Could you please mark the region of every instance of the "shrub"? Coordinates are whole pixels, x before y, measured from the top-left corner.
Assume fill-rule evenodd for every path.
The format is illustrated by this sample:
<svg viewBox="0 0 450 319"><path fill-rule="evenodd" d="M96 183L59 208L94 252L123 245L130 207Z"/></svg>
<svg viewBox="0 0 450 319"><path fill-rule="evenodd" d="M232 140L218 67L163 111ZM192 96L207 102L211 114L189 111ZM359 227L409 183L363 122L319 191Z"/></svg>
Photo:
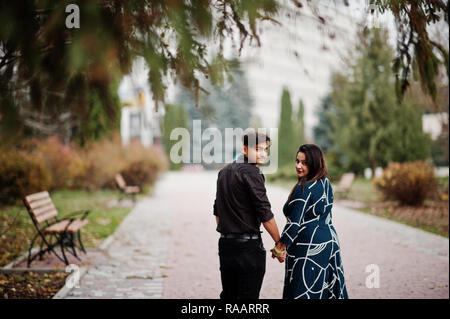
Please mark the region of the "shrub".
<svg viewBox="0 0 450 319"><path fill-rule="evenodd" d="M62 143L58 137L53 136L43 140L34 139L31 143L33 146L30 151L32 155L43 159L47 168L51 173L51 190L62 189L75 189L80 188L86 168L84 163L78 152Z"/></svg>
<svg viewBox="0 0 450 319"><path fill-rule="evenodd" d="M152 185L156 180L159 172L168 169L167 160L164 151L156 147L151 147L147 148L138 143L132 143L124 148L124 154L126 166L121 172L128 185L138 185L141 189L146 186Z"/></svg>
<svg viewBox="0 0 450 319"><path fill-rule="evenodd" d="M429 194L435 190L436 183L434 173L434 167L427 164L421 161L416 162L394 163L389 164L385 169L382 176L374 180L375 185L381 192L386 199L397 200L402 204L417 206L422 204Z"/></svg>
<svg viewBox="0 0 450 319"><path fill-rule="evenodd" d="M120 172L123 176L127 184L143 187L154 183L157 177L159 171L167 169L167 159L163 151L156 147L144 147L138 142L134 142L124 148L121 144L120 136L117 134L109 138L105 138L100 141L87 146L82 152L82 157L86 167L84 188L90 190L97 190L103 188L109 188L114 189L117 187L115 181L115 175Z"/></svg>
<svg viewBox="0 0 450 319"><path fill-rule="evenodd" d="M94 141L82 148L76 145L66 146L56 137L51 137L42 140L32 139L25 141L20 145L20 151L5 150L1 153L0 170L1 175L0 179L1 195L5 200L10 197L19 198L24 194L42 190L77 189L95 191L104 188L116 188L114 177L118 172L122 173L127 183L137 185L141 187L149 186L155 182L160 171L168 169L168 161L164 151L156 146L147 148L136 142L132 143L124 148L121 142L120 135L116 133L99 141Z"/></svg>
<svg viewBox="0 0 450 319"><path fill-rule="evenodd" d="M82 188L91 191L98 190L102 188L109 188L113 187L114 176L119 172L126 168L126 164L122 152L121 143L119 137L115 136L111 138L106 137L99 141L86 146L85 148L79 150L82 159L85 165L85 173L83 180Z"/></svg>
<svg viewBox="0 0 450 319"><path fill-rule="evenodd" d="M26 153L15 150L4 150L4 149L0 151L0 202L4 204L12 204L17 202L24 198L27 195L46 190L50 187L51 181L51 177L50 173L46 167L44 160Z"/></svg>

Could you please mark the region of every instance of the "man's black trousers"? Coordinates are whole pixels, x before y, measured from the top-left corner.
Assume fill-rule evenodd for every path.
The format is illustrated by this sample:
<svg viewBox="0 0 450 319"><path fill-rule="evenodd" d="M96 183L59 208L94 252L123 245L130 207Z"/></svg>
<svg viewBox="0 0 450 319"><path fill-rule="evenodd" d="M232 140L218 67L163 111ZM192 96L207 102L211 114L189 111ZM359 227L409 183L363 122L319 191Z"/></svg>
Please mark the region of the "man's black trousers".
<svg viewBox="0 0 450 319"><path fill-rule="evenodd" d="M222 289L220 296L221 299L258 299L266 267L266 253L261 238L257 239L243 239L219 238L219 252Z"/></svg>

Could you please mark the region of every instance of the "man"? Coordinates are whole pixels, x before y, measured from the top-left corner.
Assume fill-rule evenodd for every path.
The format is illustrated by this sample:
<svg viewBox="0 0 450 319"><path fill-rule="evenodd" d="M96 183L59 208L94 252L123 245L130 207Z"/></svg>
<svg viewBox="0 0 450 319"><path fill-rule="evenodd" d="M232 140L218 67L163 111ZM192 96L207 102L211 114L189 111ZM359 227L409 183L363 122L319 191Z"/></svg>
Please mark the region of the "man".
<svg viewBox="0 0 450 319"><path fill-rule="evenodd" d="M261 223L277 244L280 238L278 229L266 193L265 184L265 177L257 166L265 162L268 152L270 138L263 134L251 130L244 132L242 154L239 158L224 167L218 174L216 198L214 204L214 213L216 217L217 229L221 234L219 241L219 255L222 286L221 299L258 299L266 267L266 252L262 243L260 227ZM284 261L284 256L277 257L280 262Z"/></svg>

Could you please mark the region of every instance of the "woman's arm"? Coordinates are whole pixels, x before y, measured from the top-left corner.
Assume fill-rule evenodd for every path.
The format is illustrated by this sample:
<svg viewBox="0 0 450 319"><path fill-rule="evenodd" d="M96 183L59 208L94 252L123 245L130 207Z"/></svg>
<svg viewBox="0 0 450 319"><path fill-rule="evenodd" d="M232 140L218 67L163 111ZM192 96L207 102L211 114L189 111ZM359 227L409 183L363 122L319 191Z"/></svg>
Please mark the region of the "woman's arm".
<svg viewBox="0 0 450 319"><path fill-rule="evenodd" d="M292 198L288 205L288 206L293 205L291 213L288 217L288 221L284 228L279 242L280 246L288 247L296 238L300 229L300 224L303 218L305 211L308 209L311 196L311 192L306 188L302 194L297 197Z"/></svg>

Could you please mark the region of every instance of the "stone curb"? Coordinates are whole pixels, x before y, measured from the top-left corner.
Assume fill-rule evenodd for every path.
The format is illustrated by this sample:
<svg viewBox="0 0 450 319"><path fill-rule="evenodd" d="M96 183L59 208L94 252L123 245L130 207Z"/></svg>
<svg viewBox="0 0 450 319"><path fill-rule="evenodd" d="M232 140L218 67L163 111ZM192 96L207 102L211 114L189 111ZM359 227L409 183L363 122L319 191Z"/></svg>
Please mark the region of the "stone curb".
<svg viewBox="0 0 450 319"><path fill-rule="evenodd" d="M107 237L98 247L100 250L105 251L106 251L111 244L114 240L114 233Z"/></svg>
<svg viewBox="0 0 450 319"><path fill-rule="evenodd" d="M141 201L141 200L137 201L136 201L129 212L124 218L121 222L116 228L114 232L105 239L98 247L100 250L105 251L108 249L111 244L115 239L115 235L126 221L128 218L136 208Z"/></svg>
<svg viewBox="0 0 450 319"><path fill-rule="evenodd" d="M51 298L54 299L63 299L75 288L73 287L68 287L67 284L63 284L65 285ZM79 282L80 282L83 276L87 273L87 269L85 268L80 268L79 271Z"/></svg>
<svg viewBox="0 0 450 319"><path fill-rule="evenodd" d="M29 268L15 268L11 269L0 269L0 274L18 274L26 272L45 273L50 273L65 272L65 270L64 269L44 268L35 268L37 269Z"/></svg>
<svg viewBox="0 0 450 319"><path fill-rule="evenodd" d="M17 258L13 261L8 264L1 269L5 270L8 269L12 269L14 266L19 264L25 259L28 257L28 251L22 255ZM35 247L37 248L32 249L31 253L34 254L38 252L39 250L39 248Z"/></svg>
<svg viewBox="0 0 450 319"><path fill-rule="evenodd" d="M100 250L105 251L106 251L115 239L115 235L123 226L127 221L129 217L136 208L140 202L141 201L137 201L130 211L124 218L121 222L116 228L114 232L105 239L98 247Z"/></svg>

